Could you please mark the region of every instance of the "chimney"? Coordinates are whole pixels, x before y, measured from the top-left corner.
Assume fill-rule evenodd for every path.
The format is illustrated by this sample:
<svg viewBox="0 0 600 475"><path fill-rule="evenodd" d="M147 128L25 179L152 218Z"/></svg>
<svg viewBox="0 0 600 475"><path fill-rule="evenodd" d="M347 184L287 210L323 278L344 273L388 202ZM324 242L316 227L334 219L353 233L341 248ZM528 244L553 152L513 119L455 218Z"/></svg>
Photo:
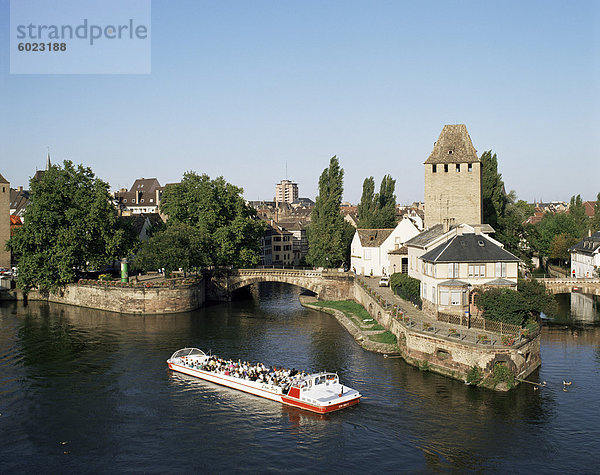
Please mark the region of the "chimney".
<svg viewBox="0 0 600 475"><path fill-rule="evenodd" d="M475 225L474 227L474 231L476 235L480 235L481 233L481 225Z"/></svg>
<svg viewBox="0 0 600 475"><path fill-rule="evenodd" d="M449 227L450 227L449 223L449 219L447 218L446 217L443 221L443 232L445 233L449 231Z"/></svg>
<svg viewBox="0 0 600 475"><path fill-rule="evenodd" d="M18 186L18 191L21 192L23 191L23 186Z"/></svg>
<svg viewBox="0 0 600 475"><path fill-rule="evenodd" d="M462 236L463 234L463 230L462 226L458 226L456 229L456 235L458 236Z"/></svg>

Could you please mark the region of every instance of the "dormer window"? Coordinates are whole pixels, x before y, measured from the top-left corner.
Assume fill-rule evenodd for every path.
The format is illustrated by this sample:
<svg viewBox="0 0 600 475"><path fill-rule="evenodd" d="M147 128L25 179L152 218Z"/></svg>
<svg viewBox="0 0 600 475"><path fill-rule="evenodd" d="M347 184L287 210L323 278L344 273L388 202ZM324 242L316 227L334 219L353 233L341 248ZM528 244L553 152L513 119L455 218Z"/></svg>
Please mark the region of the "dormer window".
<svg viewBox="0 0 600 475"><path fill-rule="evenodd" d="M453 150L448 150L448 154L451 155L453 154Z"/></svg>
<svg viewBox="0 0 600 475"><path fill-rule="evenodd" d="M483 240L478 240L478 244L480 247L484 247L485 244Z"/></svg>

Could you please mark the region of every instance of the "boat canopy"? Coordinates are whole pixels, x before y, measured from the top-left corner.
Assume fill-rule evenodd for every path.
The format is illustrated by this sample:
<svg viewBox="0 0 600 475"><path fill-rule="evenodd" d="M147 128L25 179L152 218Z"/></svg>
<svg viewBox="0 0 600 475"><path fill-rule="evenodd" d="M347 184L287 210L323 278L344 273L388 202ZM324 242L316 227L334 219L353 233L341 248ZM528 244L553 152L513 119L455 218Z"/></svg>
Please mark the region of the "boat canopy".
<svg viewBox="0 0 600 475"><path fill-rule="evenodd" d="M171 360L178 357L197 356L203 357L207 355L201 350L197 348L185 348L177 351L171 356Z"/></svg>

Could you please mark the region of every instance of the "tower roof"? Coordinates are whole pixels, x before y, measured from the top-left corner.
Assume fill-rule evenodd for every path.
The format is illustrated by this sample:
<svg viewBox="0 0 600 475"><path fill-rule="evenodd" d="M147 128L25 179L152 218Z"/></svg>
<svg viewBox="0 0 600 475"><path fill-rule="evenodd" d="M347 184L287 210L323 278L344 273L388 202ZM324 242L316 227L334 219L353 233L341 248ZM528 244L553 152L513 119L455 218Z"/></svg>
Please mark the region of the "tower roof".
<svg viewBox="0 0 600 475"><path fill-rule="evenodd" d="M0 183L6 183L8 184L9 183L0 173Z"/></svg>
<svg viewBox="0 0 600 475"><path fill-rule="evenodd" d="M424 162L425 164L464 163L471 163L480 161L473 145L465 124L457 124L455 125L445 125L428 159Z"/></svg>

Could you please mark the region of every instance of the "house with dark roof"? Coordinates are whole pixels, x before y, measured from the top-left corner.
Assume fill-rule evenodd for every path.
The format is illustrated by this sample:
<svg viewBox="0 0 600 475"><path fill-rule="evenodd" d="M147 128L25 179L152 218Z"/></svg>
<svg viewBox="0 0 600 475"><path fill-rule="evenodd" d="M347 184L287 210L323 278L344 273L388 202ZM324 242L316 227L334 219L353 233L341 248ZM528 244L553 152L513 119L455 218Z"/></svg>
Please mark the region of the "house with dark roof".
<svg viewBox="0 0 600 475"><path fill-rule="evenodd" d="M122 189L114 193L114 203L120 214L125 216L135 214L159 213L159 207L162 194L164 189L160 184L156 178L141 178L135 180L130 190Z"/></svg>
<svg viewBox="0 0 600 475"><path fill-rule="evenodd" d="M520 259L504 249L503 245L489 236L479 231L471 230L464 225L455 228L433 247L418 258L418 264L421 283L421 296L424 310L432 315L438 312L462 314L470 309L474 295L478 290L491 287L502 287L516 290Z"/></svg>
<svg viewBox="0 0 600 475"><path fill-rule="evenodd" d="M599 277L598 273L600 269L600 230L585 238L570 248L569 251L571 255L571 275L576 278L588 278Z"/></svg>
<svg viewBox="0 0 600 475"><path fill-rule="evenodd" d="M351 269L358 275L370 275L375 276L390 275L397 272L401 272L403 268L408 269L408 256L400 252L404 243L420 233L412 220L405 218L400 221L395 228L385 229L357 229L351 244ZM405 261L403 266L403 258Z"/></svg>

